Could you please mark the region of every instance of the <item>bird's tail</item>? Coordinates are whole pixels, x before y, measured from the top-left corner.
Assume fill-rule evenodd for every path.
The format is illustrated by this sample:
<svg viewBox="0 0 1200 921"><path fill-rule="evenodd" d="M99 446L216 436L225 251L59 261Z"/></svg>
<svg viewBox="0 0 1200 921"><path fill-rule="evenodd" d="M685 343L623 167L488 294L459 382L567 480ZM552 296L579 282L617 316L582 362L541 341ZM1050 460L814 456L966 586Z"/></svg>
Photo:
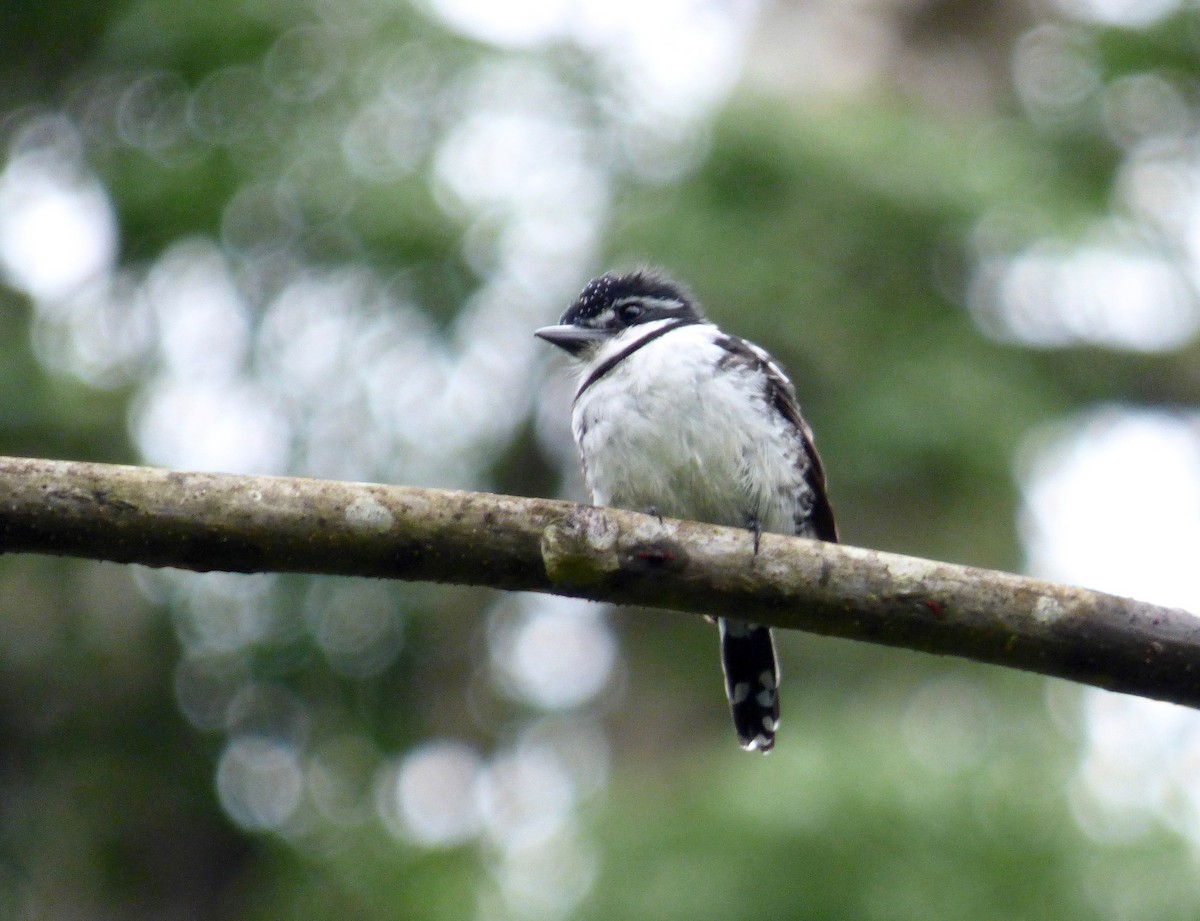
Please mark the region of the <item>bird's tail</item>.
<svg viewBox="0 0 1200 921"><path fill-rule="evenodd" d="M743 748L765 753L773 747L779 720L779 673L772 634L769 627L718 617L722 662L728 699L736 732Z"/></svg>

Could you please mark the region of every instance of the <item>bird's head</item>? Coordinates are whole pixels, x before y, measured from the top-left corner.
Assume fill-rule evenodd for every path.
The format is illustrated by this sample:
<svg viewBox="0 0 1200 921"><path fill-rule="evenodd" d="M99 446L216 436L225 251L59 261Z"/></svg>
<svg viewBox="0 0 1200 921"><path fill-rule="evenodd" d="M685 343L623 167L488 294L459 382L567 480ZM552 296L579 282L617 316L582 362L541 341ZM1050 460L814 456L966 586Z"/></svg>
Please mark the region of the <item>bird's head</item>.
<svg viewBox="0 0 1200 921"><path fill-rule="evenodd" d="M651 271L637 271L627 274L605 274L589 282L574 302L561 317L559 325L538 328L535 335L563 349L575 357L586 360L598 353L605 344L632 328L665 320L686 320L694 322L703 319L690 295L683 287L665 276Z"/></svg>

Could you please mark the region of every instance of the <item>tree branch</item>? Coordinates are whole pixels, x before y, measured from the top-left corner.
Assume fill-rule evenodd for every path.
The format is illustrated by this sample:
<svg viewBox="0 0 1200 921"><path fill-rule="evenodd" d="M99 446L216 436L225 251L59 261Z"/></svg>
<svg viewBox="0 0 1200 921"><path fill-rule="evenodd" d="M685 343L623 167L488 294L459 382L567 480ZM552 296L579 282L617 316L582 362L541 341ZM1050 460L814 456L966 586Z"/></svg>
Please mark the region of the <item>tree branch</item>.
<svg viewBox="0 0 1200 921"><path fill-rule="evenodd" d="M783 627L962 657L1079 681L1108 689L1200 707L1200 619L1182 611L1004 573L765 533L757 555L746 531L543 499L294 478L241 476L20 458L0 458L0 552L49 554L205 571L320 573L479 585L742 618Z"/></svg>

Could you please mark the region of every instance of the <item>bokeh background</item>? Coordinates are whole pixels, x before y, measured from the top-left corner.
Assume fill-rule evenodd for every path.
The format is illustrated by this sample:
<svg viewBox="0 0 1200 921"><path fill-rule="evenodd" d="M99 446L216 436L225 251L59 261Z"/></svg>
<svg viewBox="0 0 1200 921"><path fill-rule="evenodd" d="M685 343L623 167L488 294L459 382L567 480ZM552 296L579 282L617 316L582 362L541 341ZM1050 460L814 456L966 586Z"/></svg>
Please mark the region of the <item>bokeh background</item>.
<svg viewBox="0 0 1200 921"><path fill-rule="evenodd" d="M586 280L605 268L660 264L689 283L718 323L771 349L791 371L825 459L844 539L854 544L1030 573L1200 611L1200 10L1180 0L110 0L0 1L0 452L236 472L295 474L584 499L567 426L571 378L531 329L554 320ZM0 917L22 919L756 919L1194 919L1200 912L1200 714L999 669L799 634L782 636L784 725L770 759L740 753L727 720L713 632L697 618L461 588L271 575L193 574L35 557L0 558Z"/></svg>

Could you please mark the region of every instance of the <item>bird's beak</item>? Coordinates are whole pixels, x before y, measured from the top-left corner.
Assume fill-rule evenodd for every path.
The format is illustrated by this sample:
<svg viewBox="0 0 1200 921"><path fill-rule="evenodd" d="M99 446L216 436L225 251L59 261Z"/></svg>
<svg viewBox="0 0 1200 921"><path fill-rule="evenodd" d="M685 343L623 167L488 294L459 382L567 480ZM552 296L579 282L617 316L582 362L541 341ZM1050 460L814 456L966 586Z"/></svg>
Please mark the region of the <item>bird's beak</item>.
<svg viewBox="0 0 1200 921"><path fill-rule="evenodd" d="M591 345L608 337L609 333L603 330L571 325L557 325L544 327L535 330L534 335L563 349L573 356L577 356Z"/></svg>

